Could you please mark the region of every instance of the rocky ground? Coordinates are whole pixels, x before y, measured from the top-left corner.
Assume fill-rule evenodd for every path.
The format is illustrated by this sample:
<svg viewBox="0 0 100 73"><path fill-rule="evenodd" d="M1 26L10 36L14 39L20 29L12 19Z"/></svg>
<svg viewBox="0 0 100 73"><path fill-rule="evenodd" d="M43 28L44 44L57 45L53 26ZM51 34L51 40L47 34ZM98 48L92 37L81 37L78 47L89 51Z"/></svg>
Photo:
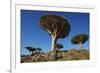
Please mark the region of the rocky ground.
<svg viewBox="0 0 100 73"><path fill-rule="evenodd" d="M80 50L72 49L71 50L67 50L57 51L51 51L46 53L42 52L35 52L30 55L21 55L21 63L35 62L41 62L54 61L66 61L70 60L68 61L77 60L89 60L89 51L84 49Z"/></svg>

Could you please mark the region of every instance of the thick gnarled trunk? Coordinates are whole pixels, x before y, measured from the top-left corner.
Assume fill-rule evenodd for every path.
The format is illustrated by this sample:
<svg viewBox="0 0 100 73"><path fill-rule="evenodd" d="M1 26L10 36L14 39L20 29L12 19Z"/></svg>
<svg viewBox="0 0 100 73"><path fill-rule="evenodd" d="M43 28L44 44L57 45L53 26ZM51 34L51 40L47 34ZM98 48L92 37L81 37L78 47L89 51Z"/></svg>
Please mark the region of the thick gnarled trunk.
<svg viewBox="0 0 100 73"><path fill-rule="evenodd" d="M55 48L55 46L57 42L57 39L56 38L52 36L52 40L51 49L52 52Z"/></svg>

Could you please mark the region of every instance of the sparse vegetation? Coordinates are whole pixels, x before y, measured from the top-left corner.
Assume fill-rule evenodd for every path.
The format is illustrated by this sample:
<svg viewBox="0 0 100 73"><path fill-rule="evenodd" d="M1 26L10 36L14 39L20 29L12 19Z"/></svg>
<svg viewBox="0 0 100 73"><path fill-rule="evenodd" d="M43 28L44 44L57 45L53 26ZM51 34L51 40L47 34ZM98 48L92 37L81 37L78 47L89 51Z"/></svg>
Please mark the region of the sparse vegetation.
<svg viewBox="0 0 100 73"><path fill-rule="evenodd" d="M55 52L56 51L51 51L46 53L40 52L36 52L32 53L30 57L27 55L26 56L22 55L21 57L21 61L22 63L35 62L41 62L54 61L67 61L71 60L69 61L76 60L89 60L90 59L89 55L89 51L84 49L80 50L73 49L66 51L59 51L61 50L57 51L56 56L56 60L54 56ZM50 56L51 55L53 56Z"/></svg>
<svg viewBox="0 0 100 73"><path fill-rule="evenodd" d="M36 62L40 62L55 61L67 61L71 60L69 61L76 60L89 60L90 58L89 50L87 50L83 48L83 44L88 40L89 36L85 34L79 34L73 37L72 36L71 43L74 44L80 44L80 49L73 49L63 50L64 46L63 44L59 44L57 41L57 40L62 38L62 39L68 36L71 29L71 27L67 19L63 18L65 17L50 14L49 15L45 15L41 17L40 18L39 24L42 29L48 32L52 39L51 47L49 51L45 53L43 52L43 48L38 48L40 47L36 48L30 46L26 47L25 48L32 54L25 55L21 55L21 63Z"/></svg>

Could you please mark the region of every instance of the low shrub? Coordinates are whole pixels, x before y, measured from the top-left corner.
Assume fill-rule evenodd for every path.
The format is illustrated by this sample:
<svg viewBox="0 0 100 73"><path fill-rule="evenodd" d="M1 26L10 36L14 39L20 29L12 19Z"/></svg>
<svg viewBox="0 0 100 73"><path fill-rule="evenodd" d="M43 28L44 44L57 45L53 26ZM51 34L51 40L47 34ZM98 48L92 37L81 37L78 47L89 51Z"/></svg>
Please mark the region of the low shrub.
<svg viewBox="0 0 100 73"><path fill-rule="evenodd" d="M79 48L79 50L75 49L72 49L68 50L62 50L54 51L50 51L46 53L42 52L34 52L30 55L32 56L24 55L22 55L21 58L21 63L30 62L39 62L52 61L64 61L71 60L69 61L74 60L88 60L90 58L89 51L84 49L80 50Z"/></svg>

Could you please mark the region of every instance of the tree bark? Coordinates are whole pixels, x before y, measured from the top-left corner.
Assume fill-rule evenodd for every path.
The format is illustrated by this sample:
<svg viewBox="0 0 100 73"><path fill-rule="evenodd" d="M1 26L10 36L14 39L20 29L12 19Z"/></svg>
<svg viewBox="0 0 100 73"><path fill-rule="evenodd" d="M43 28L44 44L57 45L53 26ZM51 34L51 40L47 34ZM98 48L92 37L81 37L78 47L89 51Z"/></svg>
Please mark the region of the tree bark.
<svg viewBox="0 0 100 73"><path fill-rule="evenodd" d="M55 47L57 40L56 38L52 36L52 40L51 49L52 52L55 48Z"/></svg>
<svg viewBox="0 0 100 73"><path fill-rule="evenodd" d="M82 43L80 43L80 50L84 49L83 48Z"/></svg>

